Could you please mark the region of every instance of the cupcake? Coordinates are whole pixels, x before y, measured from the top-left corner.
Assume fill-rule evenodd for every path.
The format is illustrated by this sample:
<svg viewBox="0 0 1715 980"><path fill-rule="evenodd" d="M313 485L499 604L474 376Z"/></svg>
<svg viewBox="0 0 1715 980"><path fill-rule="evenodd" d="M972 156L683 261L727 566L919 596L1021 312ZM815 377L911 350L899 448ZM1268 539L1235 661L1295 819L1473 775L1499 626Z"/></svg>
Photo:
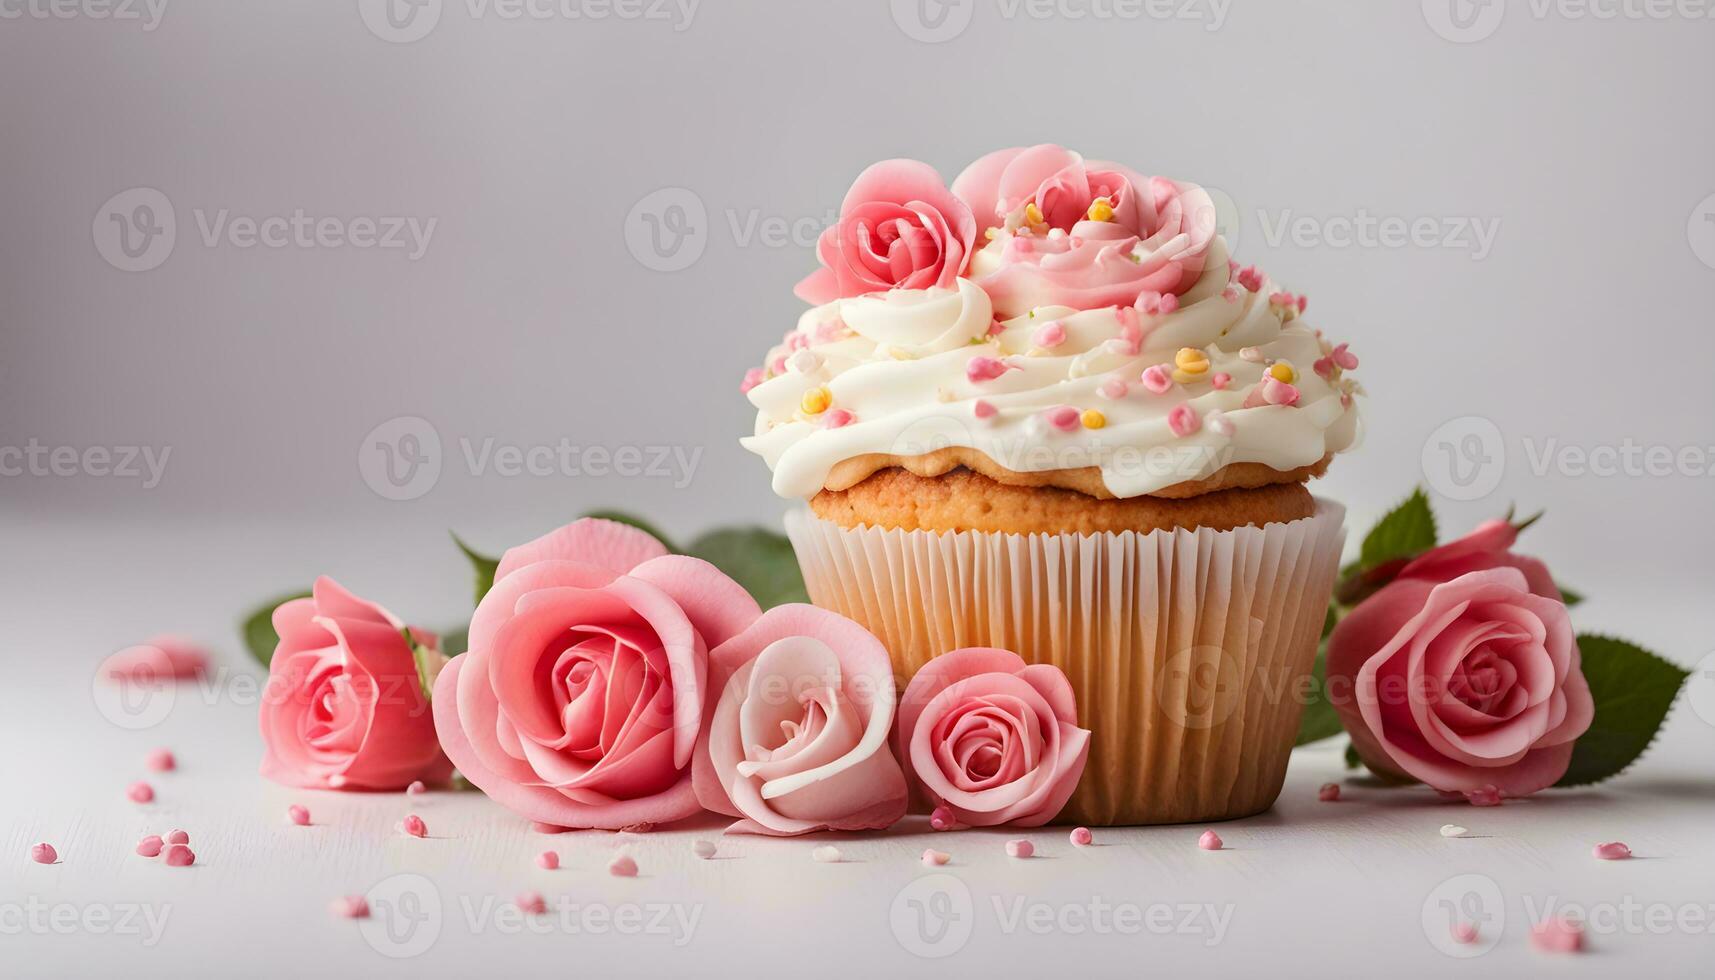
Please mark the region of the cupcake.
<svg viewBox="0 0 1715 980"><path fill-rule="evenodd" d="M1312 496L1306 486L1359 437L1354 356L1306 324L1306 301L1230 260L1206 191L1047 145L994 152L970 165L949 188L929 166L911 161L880 162L859 177L817 248L822 267L796 290L812 307L743 383L759 419L745 446L767 461L777 494L809 502L786 519L812 601L863 623L889 648L901 687L931 658L962 647L998 647L1063 670L1076 690L1080 725L1093 731L1087 771L1060 819L1094 826L1199 821L1245 816L1269 808L1280 790L1343 541L1341 506Z"/></svg>

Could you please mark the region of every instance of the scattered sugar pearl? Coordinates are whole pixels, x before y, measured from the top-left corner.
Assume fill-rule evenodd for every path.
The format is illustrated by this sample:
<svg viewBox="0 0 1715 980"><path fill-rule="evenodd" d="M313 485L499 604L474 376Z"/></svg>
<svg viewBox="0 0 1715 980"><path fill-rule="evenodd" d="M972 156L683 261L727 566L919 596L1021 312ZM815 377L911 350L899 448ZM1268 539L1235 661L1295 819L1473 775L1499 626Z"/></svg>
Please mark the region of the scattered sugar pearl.
<svg viewBox="0 0 1715 980"><path fill-rule="evenodd" d="M1203 832L1198 841L1198 847L1204 850L1212 851L1221 850L1224 846L1224 842L1218 834L1211 830Z"/></svg>
<svg viewBox="0 0 1715 980"><path fill-rule="evenodd" d="M1451 937L1455 943L1462 945L1470 945L1476 943L1479 937L1478 927L1473 923L1461 921L1452 924L1450 931Z"/></svg>
<svg viewBox="0 0 1715 980"><path fill-rule="evenodd" d="M1624 860L1632 857L1632 852L1628 845L1622 842L1598 843L1593 849L1593 857L1602 860Z"/></svg>
<svg viewBox="0 0 1715 980"><path fill-rule="evenodd" d="M1035 853L1033 843L1027 839L1016 839L1007 841L1005 847L1006 852L1009 857L1023 859L1032 857Z"/></svg>
<svg viewBox="0 0 1715 980"><path fill-rule="evenodd" d="M1318 792L1318 799L1322 802L1338 802L1341 798L1341 788L1339 784L1335 783L1322 784Z"/></svg>
<svg viewBox="0 0 1715 980"><path fill-rule="evenodd" d="M740 386L740 394L747 394L766 380L764 371L760 368L750 368L745 374Z"/></svg>
<svg viewBox="0 0 1715 980"><path fill-rule="evenodd" d="M639 870L635 859L628 855L623 854L616 857L609 863L608 871L611 876L628 878L637 876Z"/></svg>
<svg viewBox="0 0 1715 980"><path fill-rule="evenodd" d="M1032 336L1032 342L1037 348L1052 349L1066 342L1067 334L1064 326L1060 321L1056 320L1047 323L1037 329Z"/></svg>
<svg viewBox="0 0 1715 980"><path fill-rule="evenodd" d="M1129 386L1124 380L1117 378L1111 378L1103 383L1098 390L1102 397L1112 400L1118 400L1124 398L1129 392Z"/></svg>
<svg viewBox="0 0 1715 980"><path fill-rule="evenodd" d="M538 867L545 870L555 870L559 868L560 864L560 858L556 851L548 850L540 853L536 858L535 862Z"/></svg>
<svg viewBox="0 0 1715 980"><path fill-rule="evenodd" d="M1231 437L1236 430L1234 423L1221 412L1217 411L1212 411L1205 417L1204 421L1207 428L1218 435L1225 437Z"/></svg>
<svg viewBox="0 0 1715 980"><path fill-rule="evenodd" d="M154 789L147 783L140 781L132 784L126 790L127 797L132 801L141 804L151 803L155 797Z"/></svg>
<svg viewBox="0 0 1715 980"><path fill-rule="evenodd" d="M982 399L977 399L972 406L973 416L979 420L991 420L996 416L998 411L992 403Z"/></svg>
<svg viewBox="0 0 1715 980"><path fill-rule="evenodd" d="M53 846L45 842L41 842L32 846L30 852L31 861L41 864L52 864L57 862L58 858L57 852Z"/></svg>
<svg viewBox="0 0 1715 980"><path fill-rule="evenodd" d="M839 849L831 845L824 845L816 848L812 851L812 859L818 863L838 863L842 861L843 856Z"/></svg>
<svg viewBox="0 0 1715 980"><path fill-rule="evenodd" d="M405 817L401 824L401 829L410 836L421 838L426 836L426 825L420 817L414 814L410 814Z"/></svg>
<svg viewBox="0 0 1715 980"><path fill-rule="evenodd" d="M936 831L946 831L954 829L956 825L952 811L943 804L934 808L930 816L930 827Z"/></svg>
<svg viewBox="0 0 1715 980"><path fill-rule="evenodd" d="M717 846L713 842L706 840L698 840L693 843L692 848L694 855L700 859L705 860L710 860L717 854Z"/></svg>
<svg viewBox="0 0 1715 980"><path fill-rule="evenodd" d="M927 849L923 852L921 860L924 865L937 867L946 865L950 860L950 854L932 849Z"/></svg>
<svg viewBox="0 0 1715 980"><path fill-rule="evenodd" d="M165 849L165 860L167 865L173 867L191 866L195 860L195 854L189 847L183 844L173 844Z"/></svg>
<svg viewBox="0 0 1715 980"><path fill-rule="evenodd" d="M163 838L165 845L188 845L190 841L189 833L181 829L175 829L168 832Z"/></svg>
<svg viewBox="0 0 1715 980"><path fill-rule="evenodd" d="M420 795L426 792L426 786L422 781L418 780L411 783L406 789L407 795Z"/></svg>
<svg viewBox="0 0 1715 980"><path fill-rule="evenodd" d="M1239 352L1241 359L1247 362L1254 363L1259 363L1264 362L1265 358L1261 351L1255 347L1243 347Z"/></svg>
<svg viewBox="0 0 1715 980"><path fill-rule="evenodd" d="M1173 383L1169 374L1161 365L1153 365L1142 372L1140 380L1146 389L1155 394L1163 394L1171 388Z"/></svg>
<svg viewBox="0 0 1715 980"><path fill-rule="evenodd" d="M1442 825L1439 832L1442 837L1447 838L1459 838L1463 837L1469 833L1468 829L1462 826L1452 824Z"/></svg>
<svg viewBox="0 0 1715 980"><path fill-rule="evenodd" d="M1062 432L1071 432L1081 428L1081 415L1076 408L1069 406L1057 406L1044 411L1041 416L1044 422L1052 428Z"/></svg>
<svg viewBox="0 0 1715 980"><path fill-rule="evenodd" d="M1232 377L1230 374L1223 372L1217 372L1211 378L1211 382L1215 390L1225 390L1231 385Z"/></svg>
<svg viewBox="0 0 1715 980"><path fill-rule="evenodd" d="M1569 918L1557 917L1533 925L1530 935L1531 946L1540 952L1551 953L1575 953L1584 951L1584 932L1581 924Z"/></svg>
<svg viewBox="0 0 1715 980"><path fill-rule="evenodd" d="M1167 420L1169 428L1177 437L1186 437L1198 431L1201 426L1201 419L1189 403L1181 403L1173 408L1169 413Z"/></svg>
<svg viewBox="0 0 1715 980"><path fill-rule="evenodd" d="M310 813L307 808L301 805L294 804L288 807L287 814L289 820L292 824L300 826L306 826L310 824Z"/></svg>
<svg viewBox="0 0 1715 980"><path fill-rule="evenodd" d="M163 748L159 748L150 752L145 759L145 766L152 771L161 772L168 772L176 769L176 759L170 750Z"/></svg>
<svg viewBox="0 0 1715 980"><path fill-rule="evenodd" d="M1085 827L1076 827L1070 834L1069 840L1074 846L1085 847L1093 844L1093 834L1089 828Z"/></svg>
<svg viewBox="0 0 1715 980"><path fill-rule="evenodd" d="M347 895L333 900L330 904L330 913L337 917L355 919L368 918L370 914L370 909L366 898L361 895Z"/></svg>
<svg viewBox="0 0 1715 980"><path fill-rule="evenodd" d="M159 857L166 844L159 835L147 835L140 839L135 850L138 855L150 858Z"/></svg>
<svg viewBox="0 0 1715 980"><path fill-rule="evenodd" d="M525 892L519 894L515 899L515 904L520 911L527 915L544 915L547 910L546 903L542 895L536 892Z"/></svg>
<svg viewBox="0 0 1715 980"><path fill-rule="evenodd" d="M826 429L836 429L844 427L852 423L855 419L853 413L845 409L833 409L824 416L822 426Z"/></svg>
<svg viewBox="0 0 1715 980"><path fill-rule="evenodd" d="M980 383L994 380L1017 368L997 358L984 355L979 355L968 362L966 368L967 379L972 383Z"/></svg>

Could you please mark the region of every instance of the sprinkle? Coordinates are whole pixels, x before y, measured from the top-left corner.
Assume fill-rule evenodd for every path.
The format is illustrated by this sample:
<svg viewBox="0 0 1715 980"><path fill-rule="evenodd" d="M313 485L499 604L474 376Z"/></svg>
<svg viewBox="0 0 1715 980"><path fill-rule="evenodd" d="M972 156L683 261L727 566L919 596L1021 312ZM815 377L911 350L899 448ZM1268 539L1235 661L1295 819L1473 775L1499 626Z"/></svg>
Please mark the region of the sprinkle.
<svg viewBox="0 0 1715 980"><path fill-rule="evenodd" d="M1322 802L1338 802L1341 798L1341 788L1339 784L1335 783L1322 784L1318 792L1318 799Z"/></svg>
<svg viewBox="0 0 1715 980"><path fill-rule="evenodd" d="M1032 336L1032 342L1037 348L1051 349L1064 343L1067 338L1066 330L1060 321L1056 320L1047 323L1037 329Z"/></svg>
<svg viewBox="0 0 1715 980"><path fill-rule="evenodd" d="M842 855L839 849L831 845L824 845L816 848L812 851L812 859L819 863L838 863L842 861Z"/></svg>
<svg viewBox="0 0 1715 980"><path fill-rule="evenodd" d="M1014 839L1006 842L1005 847L1006 852L1009 857L1022 859L1032 857L1035 853L1033 843L1027 839Z"/></svg>
<svg viewBox="0 0 1715 980"><path fill-rule="evenodd" d="M1162 394L1168 391L1172 385L1172 379L1161 365L1152 365L1143 372L1140 379L1145 388L1156 394Z"/></svg>
<svg viewBox="0 0 1715 980"><path fill-rule="evenodd" d="M855 421L855 416L850 411L843 409L834 409L826 413L822 423L824 429L835 429L844 427Z"/></svg>
<svg viewBox="0 0 1715 980"><path fill-rule="evenodd" d="M1297 373L1291 363L1285 360L1277 360L1267 368L1267 373L1272 377L1285 384L1294 384L1297 379Z"/></svg>
<svg viewBox="0 0 1715 980"><path fill-rule="evenodd" d="M1201 420L1189 403L1182 403L1171 410L1167 418L1169 428L1176 436L1183 437L1193 434L1201 428Z"/></svg>
<svg viewBox="0 0 1715 980"><path fill-rule="evenodd" d="M515 903L518 909L526 915L542 915L546 913L547 909L545 901L542 895L536 892L524 892L515 897Z"/></svg>
<svg viewBox="0 0 1715 980"><path fill-rule="evenodd" d="M1131 306L1117 306L1115 315L1123 331L1127 327L1135 328L1138 326L1138 310Z"/></svg>
<svg viewBox="0 0 1715 980"><path fill-rule="evenodd" d="M978 399L973 403L972 410L974 417L980 420L988 420L994 418L998 411L994 405L986 400Z"/></svg>
<svg viewBox="0 0 1715 980"><path fill-rule="evenodd" d="M289 820L292 824L300 826L306 826L310 824L311 818L310 812L305 806L294 804L288 807L287 814Z"/></svg>
<svg viewBox="0 0 1715 980"><path fill-rule="evenodd" d="M1261 351L1257 347L1242 347L1239 353L1243 361L1254 363L1261 363L1265 358Z"/></svg>
<svg viewBox="0 0 1715 980"><path fill-rule="evenodd" d="M421 838L426 836L426 825L420 817L414 814L409 814L402 820L401 828L404 833L411 836Z"/></svg>
<svg viewBox="0 0 1715 980"><path fill-rule="evenodd" d="M1005 330L1005 326L999 319L993 319L988 329L987 334L988 337L999 337Z"/></svg>
<svg viewBox="0 0 1715 980"><path fill-rule="evenodd" d="M1479 931L1475 924L1468 922L1460 921L1452 924L1450 931L1453 941L1461 945L1472 945L1479 939Z"/></svg>
<svg viewBox="0 0 1715 980"><path fill-rule="evenodd" d="M1231 437L1235 431L1234 423L1226 417L1225 413L1218 411L1211 411L1205 418L1205 425L1211 431L1223 437Z"/></svg>
<svg viewBox="0 0 1715 980"><path fill-rule="evenodd" d="M1046 223L1043 215L1036 202L1032 202L1026 205L1024 214L1026 222L1031 225L1041 225Z"/></svg>
<svg viewBox="0 0 1715 980"><path fill-rule="evenodd" d="M1124 398L1129 392L1129 387L1123 379L1117 378L1110 378L1099 387L1098 392L1105 398L1112 400L1118 400Z"/></svg>
<svg viewBox="0 0 1715 980"><path fill-rule="evenodd" d="M1584 932L1581 924L1569 918L1559 917L1532 925L1530 937L1531 946L1540 952L1549 953L1575 953L1584 951Z"/></svg>
<svg viewBox="0 0 1715 980"><path fill-rule="evenodd" d="M1224 372L1217 372L1210 379L1215 390L1226 390L1230 385L1232 381L1232 376Z"/></svg>
<svg viewBox="0 0 1715 980"><path fill-rule="evenodd" d="M1300 391L1293 385L1281 382L1271 375L1265 374L1260 383L1250 391L1243 404L1243 408L1253 408L1273 405L1289 407L1297 404L1300 398Z"/></svg>
<svg viewBox="0 0 1715 980"><path fill-rule="evenodd" d="M805 392L801 399L800 407L804 414L813 416L821 414L828 409L832 402L832 395L827 387L821 386Z"/></svg>
<svg viewBox="0 0 1715 980"><path fill-rule="evenodd" d="M366 897L359 895L350 895L335 899L330 904L330 913L337 917L356 919L366 918L370 917L370 909Z"/></svg>
<svg viewBox="0 0 1715 980"><path fill-rule="evenodd" d="M52 864L57 862L58 858L57 852L51 844L43 842L32 846L30 850L31 861L41 864Z"/></svg>
<svg viewBox="0 0 1715 980"><path fill-rule="evenodd" d="M139 855L150 858L158 857L166 845L160 835L147 835L140 839L134 851Z"/></svg>
<svg viewBox="0 0 1715 980"><path fill-rule="evenodd" d="M934 808L930 816L930 827L936 831L947 831L956 828L956 823L952 811L944 805L939 805Z"/></svg>
<svg viewBox="0 0 1715 980"><path fill-rule="evenodd" d="M705 840L696 840L692 846L693 854L700 859L705 860L710 860L717 854L717 845L711 841Z"/></svg>
<svg viewBox="0 0 1715 980"><path fill-rule="evenodd" d="M1039 417L1049 426L1063 432L1071 432L1077 430L1081 423L1081 417L1079 412L1076 408L1069 406L1057 406L1044 410Z"/></svg>
<svg viewBox="0 0 1715 980"><path fill-rule="evenodd" d="M1198 348L1184 347L1175 354L1175 368L1172 375L1173 379L1182 384L1189 384L1200 380L1209 370L1210 362L1206 353Z"/></svg>
<svg viewBox="0 0 1715 980"><path fill-rule="evenodd" d="M747 394L766 380L764 371L760 368L750 368L745 374L739 389L741 394Z"/></svg>
<svg viewBox="0 0 1715 980"><path fill-rule="evenodd" d="M1098 197L1091 204L1087 211L1086 216L1089 220L1101 222L1113 221L1114 211L1111 203L1107 197Z"/></svg>
<svg viewBox="0 0 1715 980"><path fill-rule="evenodd" d="M823 365L823 358L808 350L799 350L791 356L788 362L788 368L795 373L807 375L819 370Z"/></svg>
<svg viewBox="0 0 1715 980"><path fill-rule="evenodd" d="M1336 346L1329 356L1337 366L1344 370L1354 370L1359 367L1359 359L1349 351L1349 344L1343 343Z"/></svg>
<svg viewBox="0 0 1715 980"><path fill-rule="evenodd" d="M979 355L971 359L966 366L967 379L972 383L977 383L995 380L1010 371L1017 369L1016 366L990 356Z"/></svg>
<svg viewBox="0 0 1715 980"><path fill-rule="evenodd" d="M155 797L154 791L148 783L139 781L132 784L127 788L126 793L129 799L137 803L144 804L152 802Z"/></svg>
<svg viewBox="0 0 1715 980"><path fill-rule="evenodd" d="M1628 845L1622 842L1609 842L1596 844L1593 850L1593 857L1602 860L1624 860L1632 857L1632 852Z"/></svg>
<svg viewBox="0 0 1715 980"><path fill-rule="evenodd" d="M1081 416L1082 425L1087 429L1096 430L1104 428L1107 423L1106 415L1099 410L1092 408L1083 412Z"/></svg>
<svg viewBox="0 0 1715 980"><path fill-rule="evenodd" d="M420 795L426 792L426 786L421 780L414 781L407 787L405 792L409 795Z"/></svg>
<svg viewBox="0 0 1715 980"><path fill-rule="evenodd" d="M1445 838L1461 838L1469 833L1468 829L1462 826L1452 824L1442 825L1439 832L1441 836Z"/></svg>
<svg viewBox="0 0 1715 980"><path fill-rule="evenodd" d="M629 855L621 854L613 859L608 866L608 871L611 876L620 877L637 877L639 868L635 860Z"/></svg>
<svg viewBox="0 0 1715 980"><path fill-rule="evenodd" d="M1259 292L1262 288L1264 281L1263 274L1254 265L1238 270L1236 277L1240 285L1251 292Z"/></svg>
<svg viewBox="0 0 1715 980"><path fill-rule="evenodd" d="M545 870L555 870L559 868L560 864L560 858L556 851L550 850L541 852L536 858L535 862L538 867Z"/></svg>
<svg viewBox="0 0 1715 980"><path fill-rule="evenodd" d="M152 771L163 772L176 770L176 759L170 750L163 748L157 748L146 755L145 766Z"/></svg>
<svg viewBox="0 0 1715 980"><path fill-rule="evenodd" d="M951 857L950 854L932 849L927 849L923 852L921 860L924 864L930 866L943 866L950 862Z"/></svg>
<svg viewBox="0 0 1715 980"><path fill-rule="evenodd" d="M1080 826L1071 831L1069 838L1071 843L1075 846L1084 847L1089 846L1093 844L1093 834L1089 828Z"/></svg>
<svg viewBox="0 0 1715 980"><path fill-rule="evenodd" d="M1200 849L1212 851L1220 850L1224 847L1224 843L1221 837L1211 830L1203 832L1198 841L1198 846Z"/></svg>
<svg viewBox="0 0 1715 980"><path fill-rule="evenodd" d="M163 838L165 845L188 845L190 841L189 833L181 829L175 829L168 832Z"/></svg>
<svg viewBox="0 0 1715 980"><path fill-rule="evenodd" d="M783 354L770 361L767 366L771 376L778 376L786 373L786 360Z"/></svg>
<svg viewBox="0 0 1715 980"><path fill-rule="evenodd" d="M175 867L191 866L195 861L195 854L189 847L183 844L172 844L165 849L165 861L168 866Z"/></svg>

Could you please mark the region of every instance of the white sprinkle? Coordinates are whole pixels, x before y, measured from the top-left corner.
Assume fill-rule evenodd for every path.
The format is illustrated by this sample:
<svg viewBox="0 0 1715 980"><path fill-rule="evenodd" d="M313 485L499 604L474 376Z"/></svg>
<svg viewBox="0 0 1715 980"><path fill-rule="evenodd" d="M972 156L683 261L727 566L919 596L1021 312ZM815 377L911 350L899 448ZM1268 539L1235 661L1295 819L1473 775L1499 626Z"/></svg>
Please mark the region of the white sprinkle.
<svg viewBox="0 0 1715 980"><path fill-rule="evenodd" d="M1451 824L1447 824L1440 827L1440 835L1445 838L1458 838L1463 837L1469 833L1468 829L1462 826Z"/></svg>
<svg viewBox="0 0 1715 980"><path fill-rule="evenodd" d="M1247 362L1260 363L1264 360L1264 356L1258 348L1254 347L1245 347L1240 350L1240 357Z"/></svg>
<svg viewBox="0 0 1715 980"><path fill-rule="evenodd" d="M693 852L697 858L708 860L714 857L717 852L717 847L713 842L705 840L696 840L692 846Z"/></svg>
<svg viewBox="0 0 1715 980"><path fill-rule="evenodd" d="M812 853L812 859L819 863L840 863L843 858L839 848L829 845L823 845L814 849Z"/></svg>
<svg viewBox="0 0 1715 980"><path fill-rule="evenodd" d="M789 358L787 366L792 372L805 375L813 373L822 366L822 357L808 350L800 350Z"/></svg>

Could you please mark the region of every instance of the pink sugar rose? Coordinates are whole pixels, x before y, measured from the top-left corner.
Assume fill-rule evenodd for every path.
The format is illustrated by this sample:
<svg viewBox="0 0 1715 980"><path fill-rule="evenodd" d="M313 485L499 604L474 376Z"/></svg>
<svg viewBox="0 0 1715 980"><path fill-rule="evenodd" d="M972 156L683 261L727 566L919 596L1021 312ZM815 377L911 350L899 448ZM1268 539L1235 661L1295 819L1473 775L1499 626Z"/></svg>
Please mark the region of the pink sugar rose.
<svg viewBox="0 0 1715 980"><path fill-rule="evenodd" d="M893 825L906 813L908 798L904 776L888 745L895 709L893 675L887 651L869 631L840 615L807 605L785 605L770 610L711 654L710 689L717 697L699 744L693 778L697 796L706 809L741 818L727 832L787 836L826 830L881 830Z"/></svg>
<svg viewBox="0 0 1715 980"><path fill-rule="evenodd" d="M797 284L796 295L815 306L838 299L894 289L952 288L968 261L978 232L970 208L948 190L936 170L918 161L895 159L873 164L858 177L846 195L837 224L825 230L818 241L818 255L823 267Z"/></svg>
<svg viewBox="0 0 1715 980"><path fill-rule="evenodd" d="M280 639L272 659L259 719L265 747L261 775L284 785L316 789L394 790L417 780L444 782L451 776L451 765L440 749L416 661L404 624L380 606L355 596L328 577L318 578L311 597L285 602L273 612L272 623ZM411 627L411 637L439 663L438 639L434 634Z"/></svg>
<svg viewBox="0 0 1715 980"><path fill-rule="evenodd" d="M998 649L968 648L936 656L915 675L901 700L895 743L909 780L937 806L945 806L960 825L1038 827L1053 821L1076 788L1087 761L1090 732L1078 727L1075 695L1062 670L1051 665L1028 665L1016 654Z"/></svg>
<svg viewBox="0 0 1715 980"><path fill-rule="evenodd" d="M971 164L954 182L952 192L972 207L980 234L992 228L1007 230L973 259L970 274L991 295L998 317L1018 316L1037 306L1056 304L1083 310L1111 306L1155 308L1162 296L1176 296L1192 288L1205 269L1218 226L1213 201L1202 188L1160 177L1149 178L1118 164L1084 160L1079 154L1051 144L994 151ZM1025 216L1030 204L1040 213L1041 224L1032 226ZM1090 211L1100 198L1108 211L1099 218ZM1006 247L1014 241L1027 247Z"/></svg>
<svg viewBox="0 0 1715 980"><path fill-rule="evenodd" d="M691 782L691 762L707 699L708 651L748 627L761 611L744 589L705 561L671 554L649 534L616 522L586 518L504 553L494 583L472 616L468 651L449 662L435 686L434 719L443 746L459 772L492 798L534 822L558 827L616 829L679 820L700 810Z"/></svg>
<svg viewBox="0 0 1715 980"><path fill-rule="evenodd" d="M1365 764L1375 771L1476 800L1523 796L1555 784L1568 768L1575 740L1587 730L1595 713L1567 612L1549 573L1540 561L1509 552L1517 533L1508 523L1494 520L1460 541L1433 550L1405 565L1396 578L1342 619L1329 639L1327 669L1329 695Z"/></svg>

